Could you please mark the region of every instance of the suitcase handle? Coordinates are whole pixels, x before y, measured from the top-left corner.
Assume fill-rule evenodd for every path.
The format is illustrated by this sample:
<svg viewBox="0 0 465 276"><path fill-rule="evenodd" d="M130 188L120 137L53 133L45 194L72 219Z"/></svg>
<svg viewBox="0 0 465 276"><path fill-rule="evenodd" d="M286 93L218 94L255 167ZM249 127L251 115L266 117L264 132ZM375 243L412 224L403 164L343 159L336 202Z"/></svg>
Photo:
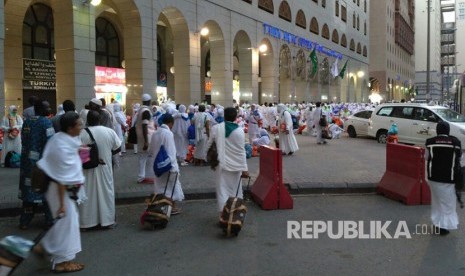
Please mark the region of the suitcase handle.
<svg viewBox="0 0 465 276"><path fill-rule="evenodd" d="M243 177L241 176L239 180L238 186L237 188L235 197L238 197L238 194L241 182ZM248 182L247 186L248 188L251 180L251 177L249 176L245 178L248 178Z"/></svg>
<svg viewBox="0 0 465 276"><path fill-rule="evenodd" d="M178 176L178 172L176 172L176 175L172 190L172 193L170 198L172 199L173 197L174 192ZM164 193L163 193L166 197L166 192L169 182L171 174L171 170L168 175L167 181L165 186Z"/></svg>

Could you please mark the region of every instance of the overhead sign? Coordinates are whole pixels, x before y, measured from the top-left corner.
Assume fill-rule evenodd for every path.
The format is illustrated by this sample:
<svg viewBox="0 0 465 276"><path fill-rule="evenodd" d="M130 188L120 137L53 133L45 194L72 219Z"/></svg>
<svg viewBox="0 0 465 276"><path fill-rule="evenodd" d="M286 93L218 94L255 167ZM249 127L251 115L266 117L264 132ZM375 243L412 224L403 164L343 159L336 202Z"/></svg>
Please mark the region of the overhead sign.
<svg viewBox="0 0 465 276"><path fill-rule="evenodd" d="M290 33L277 28L265 23L263 23L264 34L284 41L290 44L293 44L297 46L308 50L312 50L315 48L317 52L319 52L331 57L334 57L338 59L342 59L343 55L336 51L327 48L319 44Z"/></svg>
<svg viewBox="0 0 465 276"><path fill-rule="evenodd" d="M39 60L31 59L23 59L23 80L56 80L56 66L54 61Z"/></svg>
<svg viewBox="0 0 465 276"><path fill-rule="evenodd" d="M113 84L126 84L125 73L125 69L117 68L106 67L96 66L95 68L95 72L96 84L106 84L104 83Z"/></svg>

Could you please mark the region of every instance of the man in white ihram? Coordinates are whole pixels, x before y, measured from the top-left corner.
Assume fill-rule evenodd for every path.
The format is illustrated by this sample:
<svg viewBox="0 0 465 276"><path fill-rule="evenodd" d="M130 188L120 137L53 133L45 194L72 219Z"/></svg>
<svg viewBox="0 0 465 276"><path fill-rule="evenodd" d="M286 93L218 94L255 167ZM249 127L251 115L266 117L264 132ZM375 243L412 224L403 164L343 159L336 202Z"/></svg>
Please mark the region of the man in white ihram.
<svg viewBox="0 0 465 276"><path fill-rule="evenodd" d="M229 107L224 110L225 122L215 125L212 129L207 149L215 141L218 153L219 166L216 168L217 180L216 192L217 198L217 204L219 214L221 217L221 212L228 198L236 196L236 192L239 184L238 195L236 197L243 198L242 187L239 183L241 175L248 176L248 170L244 145L245 135L243 129L236 124L234 122L237 116L237 112L235 108Z"/></svg>

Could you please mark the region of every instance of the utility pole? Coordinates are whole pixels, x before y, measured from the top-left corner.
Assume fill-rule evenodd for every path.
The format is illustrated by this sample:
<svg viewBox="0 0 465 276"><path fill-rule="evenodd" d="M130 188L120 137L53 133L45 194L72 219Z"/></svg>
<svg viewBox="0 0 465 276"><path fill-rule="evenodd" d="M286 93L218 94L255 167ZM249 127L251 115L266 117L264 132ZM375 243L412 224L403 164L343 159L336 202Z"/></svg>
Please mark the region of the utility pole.
<svg viewBox="0 0 465 276"><path fill-rule="evenodd" d="M427 65L426 72L427 70L426 83L426 95L427 101L429 101L431 96L430 93L430 4L431 4L430 0L427 0L427 52Z"/></svg>

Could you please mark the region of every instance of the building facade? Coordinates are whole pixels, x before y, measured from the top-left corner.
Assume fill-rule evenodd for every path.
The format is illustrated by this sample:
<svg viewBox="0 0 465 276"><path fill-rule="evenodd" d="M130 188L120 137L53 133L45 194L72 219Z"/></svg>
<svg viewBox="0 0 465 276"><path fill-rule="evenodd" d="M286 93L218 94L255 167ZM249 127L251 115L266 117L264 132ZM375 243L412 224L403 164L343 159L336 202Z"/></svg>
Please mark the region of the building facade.
<svg viewBox="0 0 465 276"><path fill-rule="evenodd" d="M174 99L177 103L188 104L206 100L229 107L234 99L251 102L338 101L368 101L369 25L369 0L326 1L322 0L299 0L295 1L263 0L104 0L97 6L92 5L90 0L7 0L0 3L0 78L5 81L0 90L0 102L2 106L14 105L27 107L26 101L32 94L48 100L55 106L67 99L75 100L78 110L93 97L113 98L123 102L129 108L136 102L140 102L141 94L148 93L159 100ZM347 64L343 77L332 78L336 68L340 69ZM309 55L315 49L318 62L314 65Z"/></svg>
<svg viewBox="0 0 465 276"><path fill-rule="evenodd" d="M415 39L414 35L415 25L415 0L388 0L386 1L372 1L370 7L370 47L371 51L370 58L370 86L373 93L379 93L383 100L390 101L398 101L411 98L414 92L415 68L414 49Z"/></svg>
<svg viewBox="0 0 465 276"><path fill-rule="evenodd" d="M442 101L442 83L443 61L442 56L452 48L442 42L441 35L443 26L442 21L441 1L430 1L430 51L429 55L430 69L429 82L430 80L429 96L427 92L427 49L427 35L426 31L419 31L415 32L415 67L416 71L415 82L415 99L428 101L433 100L438 101ZM427 25L427 1L417 1L417 5L415 9L415 16L416 26L423 28Z"/></svg>

